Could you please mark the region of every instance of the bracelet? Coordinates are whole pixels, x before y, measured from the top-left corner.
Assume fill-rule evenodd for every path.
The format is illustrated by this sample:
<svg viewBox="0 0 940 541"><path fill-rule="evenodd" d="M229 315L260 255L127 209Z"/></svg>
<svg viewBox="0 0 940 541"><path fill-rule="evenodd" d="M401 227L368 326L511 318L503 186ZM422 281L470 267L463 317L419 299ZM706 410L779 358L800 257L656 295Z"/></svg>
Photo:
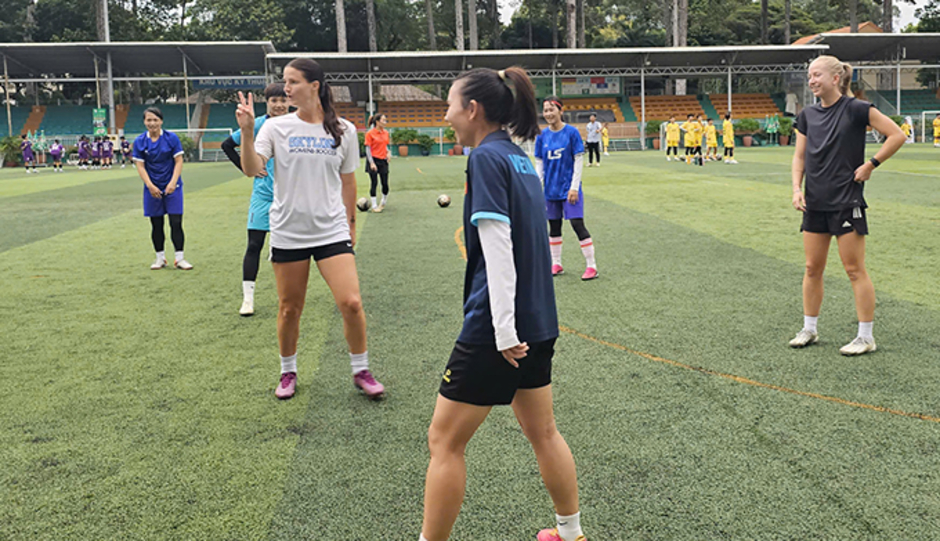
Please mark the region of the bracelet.
<svg viewBox="0 0 940 541"><path fill-rule="evenodd" d="M874 157L873 156L870 160L870 163L874 166L872 167L876 168L881 165L881 162L879 161Z"/></svg>

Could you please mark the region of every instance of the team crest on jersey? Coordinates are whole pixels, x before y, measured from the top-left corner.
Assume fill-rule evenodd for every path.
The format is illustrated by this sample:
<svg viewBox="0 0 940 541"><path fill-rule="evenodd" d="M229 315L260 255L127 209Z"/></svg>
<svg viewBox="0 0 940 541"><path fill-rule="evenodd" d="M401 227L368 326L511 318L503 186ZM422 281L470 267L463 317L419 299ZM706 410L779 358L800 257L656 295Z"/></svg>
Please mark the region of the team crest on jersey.
<svg viewBox="0 0 940 541"><path fill-rule="evenodd" d="M560 149L550 150L547 154L548 160L555 160L562 159L565 148L560 148Z"/></svg>

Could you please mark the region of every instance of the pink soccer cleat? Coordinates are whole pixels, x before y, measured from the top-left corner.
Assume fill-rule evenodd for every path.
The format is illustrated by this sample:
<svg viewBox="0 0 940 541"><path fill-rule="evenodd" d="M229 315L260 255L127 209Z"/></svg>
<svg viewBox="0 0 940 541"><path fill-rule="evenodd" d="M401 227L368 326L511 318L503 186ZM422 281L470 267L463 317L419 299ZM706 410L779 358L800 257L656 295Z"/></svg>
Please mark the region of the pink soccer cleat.
<svg viewBox="0 0 940 541"><path fill-rule="evenodd" d="M290 399L295 394L296 380L296 372L288 372L281 375L280 381L278 386L276 389L275 394L278 399Z"/></svg>
<svg viewBox="0 0 940 541"><path fill-rule="evenodd" d="M557 276L563 274L564 270L562 266L558 264L553 264L551 270L552 270L552 274L553 276Z"/></svg>
<svg viewBox="0 0 940 541"><path fill-rule="evenodd" d="M369 370L364 370L357 373L353 376L353 382L356 387L364 392L369 399L378 399L383 395L385 390L384 386L375 379Z"/></svg>
<svg viewBox="0 0 940 541"><path fill-rule="evenodd" d="M588 267L585 271L581 278L581 279L585 281L594 279L598 276L598 272L596 268L592 267Z"/></svg>
<svg viewBox="0 0 940 541"><path fill-rule="evenodd" d="M537 541L565 541L558 533L557 529L542 529L537 536ZM583 535L576 537L576 541L586 541L586 539Z"/></svg>

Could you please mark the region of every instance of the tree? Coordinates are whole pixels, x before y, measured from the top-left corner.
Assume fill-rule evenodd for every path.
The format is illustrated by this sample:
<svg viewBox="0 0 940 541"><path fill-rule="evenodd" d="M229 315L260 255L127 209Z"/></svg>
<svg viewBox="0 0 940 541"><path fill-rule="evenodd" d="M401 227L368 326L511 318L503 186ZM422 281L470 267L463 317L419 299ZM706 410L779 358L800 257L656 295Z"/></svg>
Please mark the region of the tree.
<svg viewBox="0 0 940 541"><path fill-rule="evenodd" d="M572 49L576 47L576 0L566 0L566 4L567 8L566 12L567 16L566 20L567 24L567 48Z"/></svg>
<svg viewBox="0 0 940 541"><path fill-rule="evenodd" d="M784 40L784 44L789 45L791 42L791 8L792 0L785 0L785 12L784 33L785 37Z"/></svg>
<svg viewBox="0 0 940 541"><path fill-rule="evenodd" d="M893 18L894 14L893 9L893 4L892 0L883 0L883 6L882 29L885 33L889 33L893 32Z"/></svg>
<svg viewBox="0 0 940 541"><path fill-rule="evenodd" d="M857 14L858 8L858 4L857 0L848 0L849 8L850 30L851 33L858 33L858 18Z"/></svg>
<svg viewBox="0 0 940 541"><path fill-rule="evenodd" d="M468 12L469 34L469 46L470 50L479 50L479 39L477 23L477 7L476 0L467 0Z"/></svg>
<svg viewBox="0 0 940 541"><path fill-rule="evenodd" d="M377 52L376 35L375 2L375 0L366 0L366 8L369 43L369 52Z"/></svg>
<svg viewBox="0 0 940 541"><path fill-rule="evenodd" d="M761 0L760 17L761 30L760 43L765 45L769 43L768 28L768 0Z"/></svg>
<svg viewBox="0 0 940 541"><path fill-rule="evenodd" d="M336 31L338 52L344 53L347 52L347 39L346 34L345 11L344 0L336 0L335 3Z"/></svg>
<svg viewBox="0 0 940 541"><path fill-rule="evenodd" d="M463 18L463 12L461 0L455 0L454 3L455 7L456 25L456 34L455 38L456 42L456 47L458 51L464 51L464 45Z"/></svg>
<svg viewBox="0 0 940 541"><path fill-rule="evenodd" d="M432 0L425 0L426 17L428 28L428 36L429 46L431 50L437 50L436 38L433 14L433 5Z"/></svg>

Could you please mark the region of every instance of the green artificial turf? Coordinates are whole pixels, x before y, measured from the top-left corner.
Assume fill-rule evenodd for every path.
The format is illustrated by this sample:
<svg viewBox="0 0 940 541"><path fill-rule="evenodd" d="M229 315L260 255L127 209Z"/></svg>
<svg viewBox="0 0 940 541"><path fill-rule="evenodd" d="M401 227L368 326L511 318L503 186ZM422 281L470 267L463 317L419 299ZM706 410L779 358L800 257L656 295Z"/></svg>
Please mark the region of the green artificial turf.
<svg viewBox="0 0 940 541"><path fill-rule="evenodd" d="M250 182L225 164L186 165L186 254L194 271L150 270L149 223L140 215L140 184L131 170L30 175L0 169L0 462L0 539L418 539L427 455L425 440L441 372L460 328L464 262L454 235L461 225L464 158L393 159L390 203L383 214L360 214L357 259L368 321L371 363L389 396L373 404L353 389L339 314L326 287L313 271L301 332L298 395L283 403L272 397L277 378L276 298L270 265L262 263L253 318L237 316ZM940 422L857 407L861 404L940 419L940 293L940 150L909 146L876 172L866 192L869 203L868 265L878 294L875 330L878 353L846 359L837 350L856 333L852 293L833 244L817 346L796 351L785 346L801 324L802 247L798 214L790 208L789 149L738 149L739 165L710 164L702 168L666 162L662 153L617 153L584 172L587 225L595 241L600 279L580 282L583 261L571 227L564 229L565 274L555 280L560 323L569 330L558 339L554 376L557 421L578 462L583 524L589 539L931 539L940 536ZM555 518L531 450L508 408L496 408L468 448L468 494L452 538L459 540L530 540ZM831 397L834 401L783 392L756 383ZM441 192L454 198L450 209L435 206ZM747 384L687 367L747 378ZM359 170L361 195L368 178Z"/></svg>

